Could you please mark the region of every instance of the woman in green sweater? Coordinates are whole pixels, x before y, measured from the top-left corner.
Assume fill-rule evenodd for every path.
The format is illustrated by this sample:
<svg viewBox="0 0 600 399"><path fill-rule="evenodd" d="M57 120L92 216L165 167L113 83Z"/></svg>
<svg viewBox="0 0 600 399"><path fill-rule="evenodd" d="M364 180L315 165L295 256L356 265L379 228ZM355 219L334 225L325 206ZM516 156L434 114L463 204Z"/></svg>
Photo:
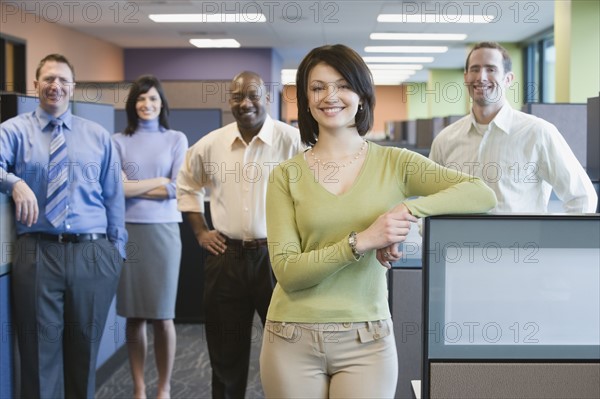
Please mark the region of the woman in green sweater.
<svg viewBox="0 0 600 399"><path fill-rule="evenodd" d="M386 274L391 263L401 257L396 245L403 241L417 217L441 214L486 212L496 206L495 194L481 180L440 166L418 154L404 149L380 146L364 140L363 136L372 128L375 98L371 74L360 56L354 50L342 45L315 48L304 58L297 72L297 90L299 126L303 142L311 148L273 169L267 192L267 232L271 262L277 282L268 312L261 354L261 377L266 398L393 398L398 372L397 355L388 301Z"/></svg>

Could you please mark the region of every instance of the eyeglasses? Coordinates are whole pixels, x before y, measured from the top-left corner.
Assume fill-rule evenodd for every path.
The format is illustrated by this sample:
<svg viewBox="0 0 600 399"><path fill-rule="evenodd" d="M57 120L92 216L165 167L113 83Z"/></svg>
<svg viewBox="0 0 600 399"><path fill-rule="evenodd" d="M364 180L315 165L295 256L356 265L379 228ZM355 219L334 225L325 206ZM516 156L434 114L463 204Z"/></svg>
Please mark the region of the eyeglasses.
<svg viewBox="0 0 600 399"><path fill-rule="evenodd" d="M62 77L56 76L47 76L40 80L42 82L49 85L55 83L57 79L58 80L58 84L63 85L67 85L75 83Z"/></svg>

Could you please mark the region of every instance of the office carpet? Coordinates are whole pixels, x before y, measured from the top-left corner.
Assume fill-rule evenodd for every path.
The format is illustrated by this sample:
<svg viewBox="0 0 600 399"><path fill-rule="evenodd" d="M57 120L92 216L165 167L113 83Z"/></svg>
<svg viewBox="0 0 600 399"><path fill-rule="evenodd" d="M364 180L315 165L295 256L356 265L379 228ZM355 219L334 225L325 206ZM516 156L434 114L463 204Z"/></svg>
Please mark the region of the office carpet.
<svg viewBox="0 0 600 399"><path fill-rule="evenodd" d="M177 347L172 380L171 397L175 399L198 399L211 398L211 370L203 324L176 324L177 340ZM96 399L128 399L132 397L133 388L128 361L124 356L122 364L118 365L114 372L96 391ZM252 347L246 399L259 399L264 397L260 381L258 361L260 350L262 335L258 334L252 341ZM157 374L154 359L152 327L148 326L148 350L145 374L148 398L156 397L157 381ZM254 330L263 332L259 321Z"/></svg>

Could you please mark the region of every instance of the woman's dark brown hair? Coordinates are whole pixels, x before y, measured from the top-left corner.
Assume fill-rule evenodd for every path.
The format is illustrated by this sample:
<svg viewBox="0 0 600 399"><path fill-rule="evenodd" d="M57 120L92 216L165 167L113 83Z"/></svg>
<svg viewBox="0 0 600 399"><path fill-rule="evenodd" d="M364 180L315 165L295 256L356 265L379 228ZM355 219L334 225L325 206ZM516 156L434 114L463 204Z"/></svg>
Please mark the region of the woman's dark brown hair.
<svg viewBox="0 0 600 399"><path fill-rule="evenodd" d="M160 97L162 104L161 111L159 117L159 125L169 130L168 119L169 109L167 100L160 82L154 75L142 75L132 85L130 89L126 103L126 111L128 124L124 132L125 135L132 135L137 130L139 122L139 117L136 108L136 104L139 96L148 92L153 87L156 89Z"/></svg>
<svg viewBox="0 0 600 399"><path fill-rule="evenodd" d="M308 146L315 144L319 134L318 124L308 110L308 78L311 71L317 64L324 63L335 69L346 81L352 90L359 96L362 107L358 111L355 118L355 125L360 135L364 136L373 126L373 115L375 100L373 81L371 73L361 56L352 49L342 44L320 46L310 51L302 61L297 71L296 80L297 92L298 122L302 140Z"/></svg>

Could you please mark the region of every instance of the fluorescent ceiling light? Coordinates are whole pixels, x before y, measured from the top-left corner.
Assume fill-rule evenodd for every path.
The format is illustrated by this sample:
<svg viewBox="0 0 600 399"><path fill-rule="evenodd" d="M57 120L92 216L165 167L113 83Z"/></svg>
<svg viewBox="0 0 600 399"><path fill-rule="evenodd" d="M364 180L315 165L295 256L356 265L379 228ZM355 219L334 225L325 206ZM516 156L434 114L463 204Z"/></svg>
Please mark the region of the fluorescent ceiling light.
<svg viewBox="0 0 600 399"><path fill-rule="evenodd" d="M370 33L370 40L419 40L442 41L461 41L467 38L467 34L458 34L436 33Z"/></svg>
<svg viewBox="0 0 600 399"><path fill-rule="evenodd" d="M401 23L487 23L494 22L495 16L493 15L476 15L472 13L458 14L441 13L432 14L428 13L422 14L382 14L378 15L377 20L378 22Z"/></svg>
<svg viewBox="0 0 600 399"><path fill-rule="evenodd" d="M367 64L368 68L372 70L422 70L423 66L422 65L414 64Z"/></svg>
<svg viewBox="0 0 600 399"><path fill-rule="evenodd" d="M403 71L395 70L375 70L371 72L374 78L378 78L391 77L389 78L398 77L406 77L414 75L417 71L411 71L407 70Z"/></svg>
<svg viewBox="0 0 600 399"><path fill-rule="evenodd" d="M448 47L444 46L367 46L364 51L370 53L374 52L391 53L443 53L448 51Z"/></svg>
<svg viewBox="0 0 600 399"><path fill-rule="evenodd" d="M380 78L374 77L374 84L378 86L393 86L400 85L407 80L408 80L408 77L385 78Z"/></svg>
<svg viewBox="0 0 600 399"><path fill-rule="evenodd" d="M201 48L237 48L241 47L240 43L234 39L190 39L190 43L195 46Z"/></svg>
<svg viewBox="0 0 600 399"><path fill-rule="evenodd" d="M266 22L266 18L264 14L250 13L245 13L241 14L152 14L148 17L153 21L159 23L261 23Z"/></svg>
<svg viewBox="0 0 600 399"><path fill-rule="evenodd" d="M434 61L434 57L406 57L384 56L367 56L362 59L367 63L430 63Z"/></svg>

